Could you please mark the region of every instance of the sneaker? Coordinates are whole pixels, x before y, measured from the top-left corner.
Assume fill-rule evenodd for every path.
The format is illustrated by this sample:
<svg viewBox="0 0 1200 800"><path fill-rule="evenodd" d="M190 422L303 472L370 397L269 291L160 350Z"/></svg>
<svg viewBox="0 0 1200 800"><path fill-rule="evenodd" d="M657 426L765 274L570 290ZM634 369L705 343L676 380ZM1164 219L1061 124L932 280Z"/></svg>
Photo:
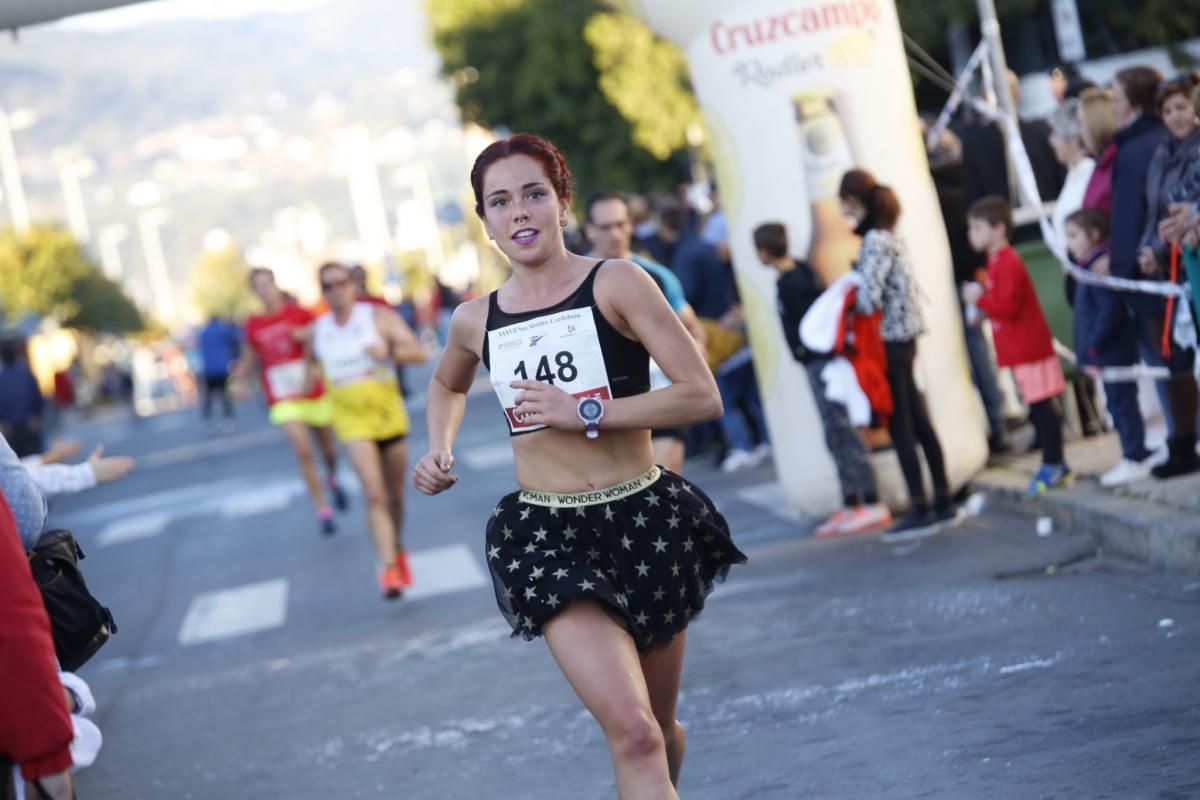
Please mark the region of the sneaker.
<svg viewBox="0 0 1200 800"><path fill-rule="evenodd" d="M1151 474L1157 479L1162 480L1186 475L1200 470L1200 457L1195 452L1195 437L1177 437L1168 440L1168 447L1169 457L1165 462L1151 469Z"/></svg>
<svg viewBox="0 0 1200 800"><path fill-rule="evenodd" d="M908 541L925 538L936 534L939 529L935 518L929 510L913 508L898 520L883 534L882 539L883 543L892 543Z"/></svg>
<svg viewBox="0 0 1200 800"><path fill-rule="evenodd" d="M390 600L398 599L402 596L405 585L402 575L399 568L395 563L384 568L379 571L379 583L384 598Z"/></svg>
<svg viewBox="0 0 1200 800"><path fill-rule="evenodd" d="M757 459L759 464L769 461L772 455L772 449L769 443L764 442L755 447L751 454Z"/></svg>
<svg viewBox="0 0 1200 800"><path fill-rule="evenodd" d="M1169 445L1165 443L1154 451L1142 462L1151 468L1160 466L1166 463L1170 456L1170 452Z"/></svg>
<svg viewBox="0 0 1200 800"><path fill-rule="evenodd" d="M1074 475L1066 464L1060 465L1043 465L1031 480L1027 492L1029 497L1037 496L1049 490L1069 486L1074 479Z"/></svg>
<svg viewBox="0 0 1200 800"><path fill-rule="evenodd" d="M814 536L821 538L831 536L837 533L839 527L851 514L850 509L844 507L835 510L827 520L815 528L814 532Z"/></svg>
<svg viewBox="0 0 1200 800"><path fill-rule="evenodd" d="M752 468L758 465L759 461L752 452L738 449L730 451L721 464L721 468L722 472L729 473Z"/></svg>
<svg viewBox="0 0 1200 800"><path fill-rule="evenodd" d="M1100 476L1099 481L1100 485L1107 488L1111 488L1146 479L1150 476L1151 467L1145 460L1140 462L1125 458L1122 458L1115 466Z"/></svg>
<svg viewBox="0 0 1200 800"><path fill-rule="evenodd" d="M331 494L333 505L339 512L345 512L348 508L348 498L346 493L337 480L335 476L331 475L327 479L327 487Z"/></svg>
<svg viewBox="0 0 1200 800"><path fill-rule="evenodd" d="M834 533L838 535L853 535L874 532L887 527L892 524L893 520L889 509L881 503L869 505L860 505L851 510L845 517Z"/></svg>
<svg viewBox="0 0 1200 800"><path fill-rule="evenodd" d="M413 579L410 565L407 556L407 550L398 550L395 557L394 564L399 573L403 585L402 588L407 589L411 587L413 583Z"/></svg>
<svg viewBox="0 0 1200 800"><path fill-rule="evenodd" d="M332 510L327 506L318 510L318 519L322 535L329 536L333 535L338 531L334 519Z"/></svg>
<svg viewBox="0 0 1200 800"><path fill-rule="evenodd" d="M934 519L939 531L949 528L956 527L966 520L968 515L965 509L961 506L949 501L942 503L935 503L933 514Z"/></svg>

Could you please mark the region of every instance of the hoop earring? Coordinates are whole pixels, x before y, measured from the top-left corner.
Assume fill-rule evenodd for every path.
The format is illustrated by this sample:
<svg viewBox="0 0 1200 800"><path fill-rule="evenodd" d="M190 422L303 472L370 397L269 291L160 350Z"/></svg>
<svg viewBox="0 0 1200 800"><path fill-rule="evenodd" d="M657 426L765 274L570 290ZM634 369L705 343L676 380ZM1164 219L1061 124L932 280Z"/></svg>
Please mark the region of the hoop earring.
<svg viewBox="0 0 1200 800"><path fill-rule="evenodd" d="M561 218L560 221L560 227L566 228L568 224L568 220L565 218Z"/></svg>

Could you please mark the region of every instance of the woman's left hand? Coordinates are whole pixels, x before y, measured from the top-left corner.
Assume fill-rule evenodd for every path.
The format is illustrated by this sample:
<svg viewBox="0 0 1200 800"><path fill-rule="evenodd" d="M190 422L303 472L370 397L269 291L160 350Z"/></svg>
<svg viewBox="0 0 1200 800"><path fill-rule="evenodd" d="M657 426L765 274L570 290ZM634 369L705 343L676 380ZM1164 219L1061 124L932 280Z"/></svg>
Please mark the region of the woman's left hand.
<svg viewBox="0 0 1200 800"><path fill-rule="evenodd" d="M515 399L516 403L515 412L520 421L530 424L539 424L560 430L583 431L585 427L578 414L578 400L566 392L550 384L534 380L518 380L510 384L512 388L520 390Z"/></svg>

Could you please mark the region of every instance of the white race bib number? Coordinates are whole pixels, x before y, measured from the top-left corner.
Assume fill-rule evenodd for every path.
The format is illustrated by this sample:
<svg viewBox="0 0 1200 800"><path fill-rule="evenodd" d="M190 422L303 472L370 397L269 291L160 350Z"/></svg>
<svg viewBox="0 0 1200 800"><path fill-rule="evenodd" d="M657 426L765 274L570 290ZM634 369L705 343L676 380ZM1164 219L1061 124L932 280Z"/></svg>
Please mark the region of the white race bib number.
<svg viewBox="0 0 1200 800"><path fill-rule="evenodd" d="M519 323L489 332L489 356L492 384L504 410L512 432L527 432L543 429L545 425L524 422L516 413L516 397L521 390L512 388L510 384L518 380L535 380L551 384L578 398L589 397L612 399L607 370L599 340L592 307L568 310Z"/></svg>
<svg viewBox="0 0 1200 800"><path fill-rule="evenodd" d="M272 366L265 370L265 375L272 397L278 401L298 398L304 396L309 388L309 379L307 367L302 359Z"/></svg>

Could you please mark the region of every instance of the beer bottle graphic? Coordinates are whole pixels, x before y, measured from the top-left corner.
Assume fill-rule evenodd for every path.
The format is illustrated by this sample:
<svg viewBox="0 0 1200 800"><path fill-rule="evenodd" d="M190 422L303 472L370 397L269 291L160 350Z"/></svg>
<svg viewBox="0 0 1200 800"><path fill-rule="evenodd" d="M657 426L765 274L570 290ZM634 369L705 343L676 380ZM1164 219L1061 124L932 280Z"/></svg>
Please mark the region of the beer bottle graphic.
<svg viewBox="0 0 1200 800"><path fill-rule="evenodd" d="M833 90L808 90L793 96L800 148L804 167L806 188L812 211L812 226L808 261L827 284L851 269L858 256L860 240L841 210L838 191L842 175L856 166L836 105Z"/></svg>

